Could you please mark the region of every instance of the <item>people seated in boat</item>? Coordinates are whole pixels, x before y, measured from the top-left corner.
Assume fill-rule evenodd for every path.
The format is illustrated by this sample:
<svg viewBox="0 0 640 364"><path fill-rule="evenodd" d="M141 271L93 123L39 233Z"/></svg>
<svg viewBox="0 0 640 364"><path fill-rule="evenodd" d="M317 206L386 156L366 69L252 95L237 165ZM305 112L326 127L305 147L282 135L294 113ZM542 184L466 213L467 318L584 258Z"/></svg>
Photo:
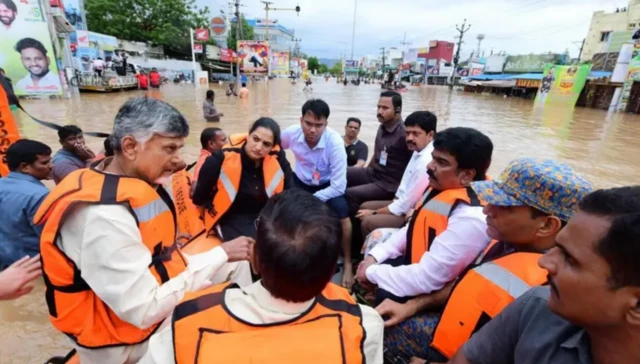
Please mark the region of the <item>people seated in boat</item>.
<svg viewBox="0 0 640 364"><path fill-rule="evenodd" d="M380 314L389 318L385 334L385 347L390 357L409 361L411 357L420 357L435 362L447 362L470 336L531 287L547 283L547 271L538 266L538 260L545 252L554 247L558 233L576 211L580 200L593 190L591 184L566 165L550 160L525 159L514 160L496 180L474 182L470 185L480 199L488 204L484 208L487 224L487 233L492 240L490 245L459 277L439 291L416 297L403 304L385 300L376 309Z"/></svg>
<svg viewBox="0 0 640 364"><path fill-rule="evenodd" d="M197 160L192 173L190 196L192 198L195 191L196 183L201 169L204 164L205 160L215 152L223 148L228 142L227 134L221 129L217 127L210 127L203 130L200 135L201 149L199 157Z"/></svg>
<svg viewBox="0 0 640 364"><path fill-rule="evenodd" d="M597 190L580 201L577 211L556 237L556 246L541 258L538 264L548 272L549 285L534 288L520 297L472 336L449 363L458 364L541 363L604 363L631 364L640 362L640 286L640 271L637 264L640 259L640 186Z"/></svg>
<svg viewBox="0 0 640 364"><path fill-rule="evenodd" d="M433 159L428 165L429 187L418 204L409 223L395 233L386 241L376 246L358 267L357 280L365 288L378 287L376 295L376 305L388 298L403 303L412 297L437 291L453 280L486 248L490 240L486 233L486 223L482 205L476 194L470 186L471 182L485 180L492 156L493 144L487 136L472 128L454 127L436 134L433 143Z"/></svg>
<svg viewBox="0 0 640 364"><path fill-rule="evenodd" d="M95 158L94 152L86 146L82 129L74 125L67 125L62 127L58 131L59 141L62 148L56 152L52 159L53 165L52 176L55 183L58 184L69 174L78 169L86 168L88 163Z"/></svg>
<svg viewBox="0 0 640 364"><path fill-rule="evenodd" d="M255 221L260 211L265 205L270 197L291 187L291 168L281 147L281 132L277 122L269 118L259 118L251 127L248 134L238 134L229 136L229 144L206 159L199 173L193 199L195 205L204 207L204 223L208 234L216 234L225 242L243 236L255 238Z"/></svg>
<svg viewBox="0 0 640 364"><path fill-rule="evenodd" d="M327 205L312 195L299 189L291 189L271 198L256 220L257 234L251 261L253 270L261 275L262 279L245 288L234 285L221 285L187 295L174 311L172 321L150 339L148 351L140 364L171 364L216 362L233 363L382 363L383 321L371 307L358 305L345 289L330 283L341 247L341 224Z"/></svg>
<svg viewBox="0 0 640 364"><path fill-rule="evenodd" d="M175 170L184 167L180 152L190 128L183 115L167 103L151 98L135 98L126 102L117 113L110 138L116 154L91 168L74 171L55 187L41 205L34 220L43 226L40 244L47 303L51 321L56 329L70 337L82 363L136 363L146 351L147 340L165 318L169 316L186 292L198 290L230 279L242 285L250 284L249 249L252 239L242 238L191 257L182 254L176 242L176 210L162 184Z"/></svg>

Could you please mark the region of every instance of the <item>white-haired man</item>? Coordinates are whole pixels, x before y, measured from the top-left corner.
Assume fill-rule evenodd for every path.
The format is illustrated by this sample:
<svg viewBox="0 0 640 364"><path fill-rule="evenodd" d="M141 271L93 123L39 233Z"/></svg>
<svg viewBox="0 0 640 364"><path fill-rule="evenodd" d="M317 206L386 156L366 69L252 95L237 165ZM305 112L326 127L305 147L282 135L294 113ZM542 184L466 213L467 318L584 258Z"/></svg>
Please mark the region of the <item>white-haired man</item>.
<svg viewBox="0 0 640 364"><path fill-rule="evenodd" d="M176 243L176 217L172 201L161 185L176 170L185 165L178 154L189 131L188 122L175 108L159 100L143 98L126 101L117 114L110 139L116 154L91 168L74 171L52 191L37 213L35 220L44 225L41 240L42 259L47 303L53 325L72 339L82 363L119 364L137 362L145 353L148 339L186 294L231 278L242 286L251 282L248 262L226 264L248 259L252 240L242 237L201 254L190 256L182 254Z"/></svg>

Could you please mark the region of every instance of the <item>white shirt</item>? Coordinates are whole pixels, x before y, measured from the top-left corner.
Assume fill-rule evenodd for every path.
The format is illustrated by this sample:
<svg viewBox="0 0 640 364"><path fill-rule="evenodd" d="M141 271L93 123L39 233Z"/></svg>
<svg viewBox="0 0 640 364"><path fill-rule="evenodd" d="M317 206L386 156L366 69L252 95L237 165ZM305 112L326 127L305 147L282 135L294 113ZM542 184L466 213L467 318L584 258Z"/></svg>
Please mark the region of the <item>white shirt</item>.
<svg viewBox="0 0 640 364"><path fill-rule="evenodd" d="M21 95L26 94L49 93L55 93L60 92L61 88L60 80L59 76L50 69L44 77L40 79L37 86L35 85L30 73L21 79L16 83L15 88L16 93Z"/></svg>
<svg viewBox="0 0 640 364"><path fill-rule="evenodd" d="M410 209L414 208L419 199L425 192L429 184L429 177L427 173L427 166L432 159L433 143L429 143L421 152L415 151L414 152L405 170L394 200L388 207L389 211L396 216L401 216L407 214Z"/></svg>
<svg viewBox="0 0 640 364"><path fill-rule="evenodd" d="M435 238L428 251L422 257L419 263L395 267L385 264L376 264L369 267L366 271L367 279L381 288L399 297L411 297L440 290L449 282L457 278L460 274L486 247L490 241L486 231L486 217L482 211L482 207L471 206L464 204L459 204L452 213L448 221L447 229ZM406 249L408 224L394 234L386 241L377 245L370 253L379 263L404 255Z"/></svg>
<svg viewBox="0 0 640 364"><path fill-rule="evenodd" d="M293 303L273 297L262 285L259 281L242 289L228 289L224 299L226 308L239 318L253 324L270 324L294 319L304 313L313 304L314 300L301 303ZM383 364L383 320L372 307L359 305L362 311L362 322L366 335L363 348L367 364ZM171 325L167 325L151 337L147 353L140 362L140 364L175 364L173 342L173 334ZM196 341L192 345L197 346ZM249 346L246 350L252 350Z"/></svg>
<svg viewBox="0 0 640 364"><path fill-rule="evenodd" d="M93 66L94 70L103 70L105 66L105 62L103 60L95 59L97 60L93 60Z"/></svg>
<svg viewBox="0 0 640 364"><path fill-rule="evenodd" d="M281 138L283 149L291 149L294 154L296 161L294 172L299 179L307 185L314 186L313 181L313 175L316 170L320 175L319 186L330 182L328 187L317 192L313 195L323 201L326 201L333 198L344 195L347 183L346 177L347 165L347 157L343 139L339 133L327 127L317 144L314 148L309 148L300 125L293 125L283 130Z"/></svg>
<svg viewBox="0 0 640 364"><path fill-rule="evenodd" d="M228 280L229 275L241 285L250 284L251 280L247 263L241 266L236 263L227 264L228 257L222 247L217 247L207 252L187 257L188 265L184 272L160 286L149 270L151 255L149 251L142 243L142 238L134 217L124 205L79 205L70 213L62 226L56 243L77 266L81 272L82 277L98 297L107 304L119 318L139 328L147 328L162 321L169 316L186 292L195 291ZM145 343L140 345L115 347L102 349L87 349L74 345L79 353L81 362L107 364L136 363L144 353Z"/></svg>

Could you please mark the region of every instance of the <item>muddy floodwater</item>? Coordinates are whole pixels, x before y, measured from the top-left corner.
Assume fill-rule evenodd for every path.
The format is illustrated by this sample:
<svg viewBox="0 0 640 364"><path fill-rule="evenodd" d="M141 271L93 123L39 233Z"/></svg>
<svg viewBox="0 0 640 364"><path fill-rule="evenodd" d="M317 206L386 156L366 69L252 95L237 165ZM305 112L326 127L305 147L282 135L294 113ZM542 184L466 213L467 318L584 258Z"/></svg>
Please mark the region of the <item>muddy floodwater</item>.
<svg viewBox="0 0 640 364"><path fill-rule="evenodd" d="M609 114L605 111L581 108L535 110L532 101L491 95L466 93L442 87L413 87L403 94L403 116L417 110L429 110L437 114L439 130L456 126L474 127L488 135L494 143L493 161L489 172L496 177L512 159L519 157L540 157L556 159L567 163L585 176L597 187L607 187L636 184L640 181L640 116L623 114ZM170 103L183 113L190 122L191 130L183 154L188 164L195 161L199 153L199 135L204 127L219 126L228 133L243 132L260 116L271 116L283 127L298 123L302 105L307 98L322 98L330 104L331 112L328 125L342 133L346 119L352 116L360 118L363 123L360 138L372 147L378 124L376 117L376 106L380 91L379 85L342 86L334 80L315 79L312 93L304 93L302 84L291 85L286 79L248 85L251 93L248 99L229 98L224 95L224 85L210 85L216 93L215 104L225 115L220 123L206 123L202 115L202 105L206 88L197 88L192 85L165 85L158 91L148 91L149 95ZM70 343L66 337L54 330L48 320L42 282L37 282L35 291L13 302L0 302L0 363L42 363L52 355L62 355L70 349ZM24 100L22 106L36 117L60 124L76 124L86 131L100 131L109 132L118 109L128 98L146 95L142 90L109 94L83 94L71 100ZM22 136L47 143L54 151L59 149L57 133L37 124L21 113L15 113ZM102 149L102 139L86 137L87 143L96 153Z"/></svg>

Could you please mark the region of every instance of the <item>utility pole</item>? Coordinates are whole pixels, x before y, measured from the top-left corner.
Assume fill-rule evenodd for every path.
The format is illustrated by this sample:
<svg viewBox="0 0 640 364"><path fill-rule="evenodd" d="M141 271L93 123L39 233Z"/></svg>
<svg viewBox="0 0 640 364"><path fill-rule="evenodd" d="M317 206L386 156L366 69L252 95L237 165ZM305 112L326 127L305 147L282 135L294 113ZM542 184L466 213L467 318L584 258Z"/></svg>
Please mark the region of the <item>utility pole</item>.
<svg viewBox="0 0 640 364"><path fill-rule="evenodd" d="M582 39L584 40L581 42L581 44L578 57L578 63L579 65L580 61L583 51L586 39ZM576 43L580 43L580 42L573 42Z"/></svg>
<svg viewBox="0 0 640 364"><path fill-rule="evenodd" d="M382 52L382 77L384 80L385 70L385 47L381 47L383 48L380 48Z"/></svg>
<svg viewBox="0 0 640 364"><path fill-rule="evenodd" d="M459 33L456 37L458 40L456 54L454 58L453 72L450 77L449 86L451 90L453 87L453 81L456 73L460 55L461 47L463 43L463 38L465 33L470 29L471 25L466 26L466 20L465 18L462 27L460 28L456 24L456 28Z"/></svg>
<svg viewBox="0 0 640 364"><path fill-rule="evenodd" d="M242 25L239 9L240 5L240 0L235 0L236 16L237 23L236 24L236 40L243 40L243 36ZM237 53L237 73L236 82L237 86L236 89L240 89L241 84L240 83L241 78L240 71L240 58ZM236 53L239 51L237 48ZM235 46L237 47L237 42Z"/></svg>
<svg viewBox="0 0 640 364"><path fill-rule="evenodd" d="M406 42L406 33L405 31L403 42L401 42L402 46L401 61L400 67L399 78L398 82L401 82L402 80L402 75L404 68L404 63L405 47L406 45L410 45L413 43Z"/></svg>
<svg viewBox="0 0 640 364"><path fill-rule="evenodd" d="M357 0L354 0L354 9L353 24L352 35L351 54L351 60L355 59L354 58L354 48L355 36L356 22L357 4Z"/></svg>

